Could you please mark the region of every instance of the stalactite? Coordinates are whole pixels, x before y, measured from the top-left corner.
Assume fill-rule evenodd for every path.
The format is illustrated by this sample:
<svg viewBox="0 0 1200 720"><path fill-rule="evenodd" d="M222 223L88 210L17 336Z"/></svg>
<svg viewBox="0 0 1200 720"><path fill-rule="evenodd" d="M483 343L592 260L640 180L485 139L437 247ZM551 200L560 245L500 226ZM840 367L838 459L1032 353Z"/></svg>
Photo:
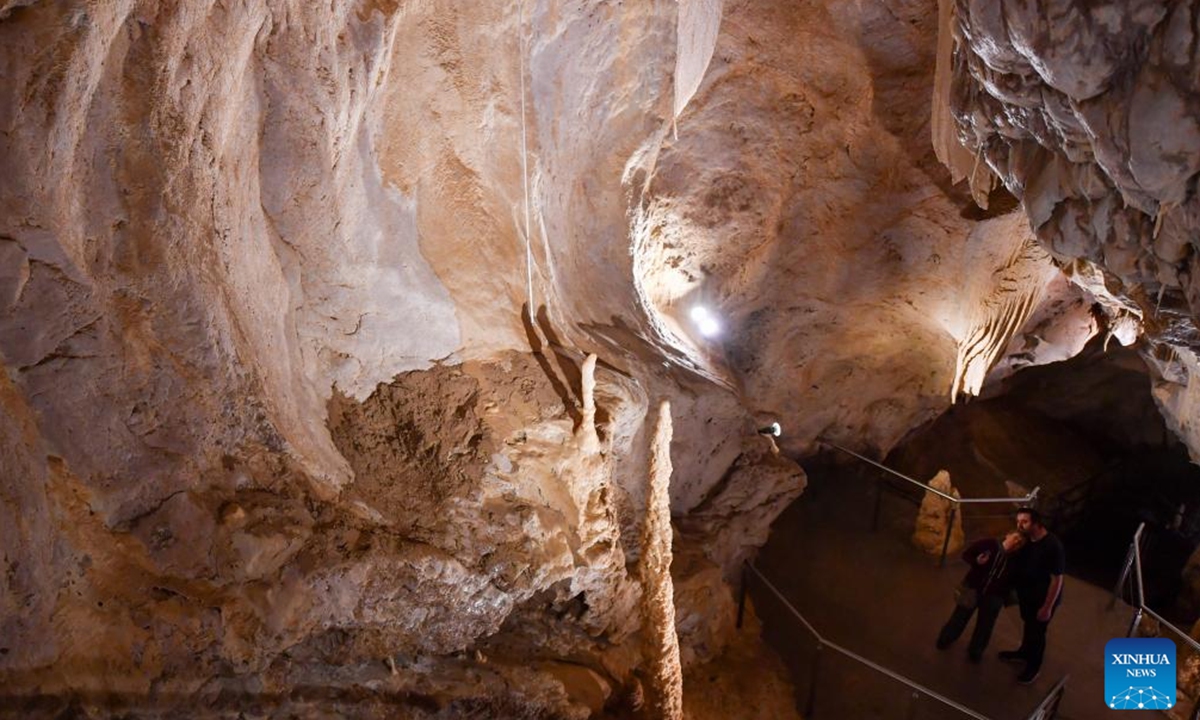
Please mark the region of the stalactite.
<svg viewBox="0 0 1200 720"><path fill-rule="evenodd" d="M701 84L715 49L722 16L722 0L683 0L679 5L677 29L677 46L675 76L675 94L673 120L677 120Z"/></svg>
<svg viewBox="0 0 1200 720"><path fill-rule="evenodd" d="M959 341L954 382L951 391L951 402L955 401L959 393L978 395L988 372L1000 357L1013 337L1025 323L1041 300L1045 282L1044 278L1046 254L1031 236L1018 247L1006 264L994 273L991 289L973 318L970 332Z"/></svg>
<svg viewBox="0 0 1200 720"><path fill-rule="evenodd" d="M987 209L989 195L996 182L995 176L981 158L978 150L974 153L962 144L958 135L958 129L950 107L950 95L954 74L953 69L955 10L955 0L939 0L938 23L938 38L931 115L931 138L936 157L949 169L954 183L968 178L973 199L980 208Z"/></svg>

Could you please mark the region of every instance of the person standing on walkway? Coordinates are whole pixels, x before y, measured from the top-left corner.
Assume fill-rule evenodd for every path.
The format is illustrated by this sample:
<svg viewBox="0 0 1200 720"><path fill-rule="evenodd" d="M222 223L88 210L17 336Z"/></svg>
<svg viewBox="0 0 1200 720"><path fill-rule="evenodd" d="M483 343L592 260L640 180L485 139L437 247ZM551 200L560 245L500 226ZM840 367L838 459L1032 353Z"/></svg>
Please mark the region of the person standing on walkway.
<svg viewBox="0 0 1200 720"><path fill-rule="evenodd" d="M936 643L937 649L945 649L961 636L973 614L978 613L968 649L969 659L976 664L980 662L993 631L996 620L1004 606L1013 578L1011 556L1026 542L1019 532L1011 532L1002 540L987 538L975 541L962 552L962 559L971 567L956 591L956 603L953 612L939 633Z"/></svg>
<svg viewBox="0 0 1200 720"><path fill-rule="evenodd" d="M1027 539L1027 543L1015 557L1015 584L1024 631L1021 645L1017 650L1000 652L1001 659L1009 661L1024 661L1025 667L1017 681L1023 684L1031 684L1037 679L1044 659L1048 626L1062 600L1063 581L1065 569L1065 550L1060 540L1045 528L1040 514L1035 508L1023 507L1017 511L1017 530Z"/></svg>

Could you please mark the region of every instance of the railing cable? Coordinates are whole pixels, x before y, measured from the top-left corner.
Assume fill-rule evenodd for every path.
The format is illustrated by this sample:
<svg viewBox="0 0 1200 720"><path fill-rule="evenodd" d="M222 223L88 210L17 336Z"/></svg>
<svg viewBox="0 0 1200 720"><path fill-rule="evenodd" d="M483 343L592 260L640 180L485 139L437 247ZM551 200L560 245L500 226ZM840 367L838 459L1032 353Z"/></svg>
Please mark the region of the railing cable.
<svg viewBox="0 0 1200 720"><path fill-rule="evenodd" d="M519 49L521 136L521 156L524 196L524 226L523 231L525 242L527 293L530 318L534 317L535 311L533 289L533 265L531 232L532 234L531 219L528 165L526 108L525 61L527 38L526 40L523 9L525 0L520 0L519 5L518 31L520 40Z"/></svg>
<svg viewBox="0 0 1200 720"><path fill-rule="evenodd" d="M1153 610L1145 602L1143 574L1141 551L1141 544L1145 528L1145 522L1141 522L1135 532L1130 551L1133 558L1132 569L1132 579L1136 592L1135 612L1131 622L1127 636L1132 637L1136 631L1143 615L1148 615L1154 619L1162 626L1170 630L1179 636L1195 650L1200 653L1200 642L1192 638L1190 634L1180 629ZM1125 582L1124 578L1118 582L1117 590Z"/></svg>
<svg viewBox="0 0 1200 720"><path fill-rule="evenodd" d="M817 640L820 645L831 649L899 682L904 685L944 704L976 720L991 720L986 716L982 715L886 667L872 661L822 636L776 587L748 560L745 565L789 611L794 616L800 621Z"/></svg>
<svg viewBox="0 0 1200 720"><path fill-rule="evenodd" d="M910 477L859 453L827 440L819 439L820 443L841 451L917 486L927 492L932 493L956 504L985 504L989 503L1026 504L1035 502L1040 492L1040 488L1036 487L1024 497L982 498L960 498L934 488L928 484Z"/></svg>

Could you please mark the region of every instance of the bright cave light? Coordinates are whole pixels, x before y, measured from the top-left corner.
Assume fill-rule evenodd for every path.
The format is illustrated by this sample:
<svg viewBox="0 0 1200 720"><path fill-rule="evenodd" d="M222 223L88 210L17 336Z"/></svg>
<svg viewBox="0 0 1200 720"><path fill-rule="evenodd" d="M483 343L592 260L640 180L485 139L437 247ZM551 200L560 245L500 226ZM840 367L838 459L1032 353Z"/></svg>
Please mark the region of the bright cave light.
<svg viewBox="0 0 1200 720"><path fill-rule="evenodd" d="M768 435L775 437L779 437L782 432L781 426L778 422L774 422L758 430L759 434Z"/></svg>
<svg viewBox="0 0 1200 720"><path fill-rule="evenodd" d="M696 325L701 335L707 338L712 338L719 334L721 329L720 324L704 306L694 306L689 313L692 320Z"/></svg>

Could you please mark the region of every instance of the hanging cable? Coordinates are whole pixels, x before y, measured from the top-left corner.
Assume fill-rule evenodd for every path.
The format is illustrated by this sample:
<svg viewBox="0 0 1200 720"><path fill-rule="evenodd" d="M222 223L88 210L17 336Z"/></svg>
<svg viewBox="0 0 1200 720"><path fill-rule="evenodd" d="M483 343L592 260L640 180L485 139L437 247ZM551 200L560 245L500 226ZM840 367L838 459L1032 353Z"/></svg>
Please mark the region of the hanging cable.
<svg viewBox="0 0 1200 720"><path fill-rule="evenodd" d="M519 15L518 30L520 39L519 52L521 127L521 154L524 196L524 238L525 242L528 309L531 319L536 311L534 304L532 279L533 265L531 237L531 215L529 185L526 116L525 57L527 40L525 34L523 8L525 0L519 0Z"/></svg>

